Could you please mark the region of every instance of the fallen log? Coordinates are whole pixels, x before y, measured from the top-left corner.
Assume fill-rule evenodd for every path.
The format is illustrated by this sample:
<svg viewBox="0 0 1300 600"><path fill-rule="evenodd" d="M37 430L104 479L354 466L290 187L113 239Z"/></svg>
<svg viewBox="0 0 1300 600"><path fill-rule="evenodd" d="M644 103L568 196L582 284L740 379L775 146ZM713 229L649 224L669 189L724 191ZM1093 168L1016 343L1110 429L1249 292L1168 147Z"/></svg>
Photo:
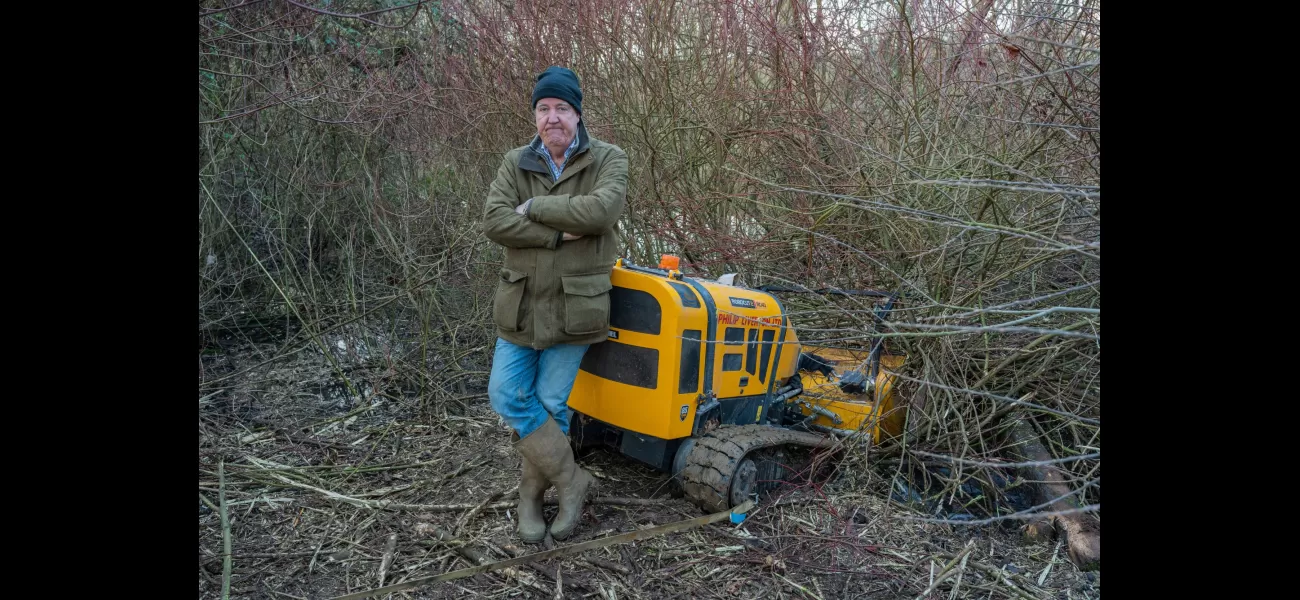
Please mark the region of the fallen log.
<svg viewBox="0 0 1300 600"><path fill-rule="evenodd" d="M1053 463L1054 457L1049 453L1031 424L1021 416L1012 421L1008 430L1007 448L1011 456L1020 463L1042 463L1018 466L1021 478L1033 484L1037 504L1052 502L1046 509L1052 513L1049 521L1030 522L1025 532L1032 537L1043 536L1047 531L1048 525L1059 534L1065 536L1069 557L1082 570L1096 570L1100 568L1100 523L1092 514L1080 511L1083 505L1063 474Z"/></svg>

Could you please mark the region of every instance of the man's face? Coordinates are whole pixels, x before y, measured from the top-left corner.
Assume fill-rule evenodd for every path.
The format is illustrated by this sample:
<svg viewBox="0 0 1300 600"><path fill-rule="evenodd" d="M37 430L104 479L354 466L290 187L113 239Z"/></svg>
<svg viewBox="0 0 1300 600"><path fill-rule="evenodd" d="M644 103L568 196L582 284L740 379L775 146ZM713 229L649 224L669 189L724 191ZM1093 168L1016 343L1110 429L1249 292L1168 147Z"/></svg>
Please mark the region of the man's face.
<svg viewBox="0 0 1300 600"><path fill-rule="evenodd" d="M573 140L580 117L576 110L565 101L553 98L543 98L538 101L534 111L538 135L549 150L558 150L562 152Z"/></svg>

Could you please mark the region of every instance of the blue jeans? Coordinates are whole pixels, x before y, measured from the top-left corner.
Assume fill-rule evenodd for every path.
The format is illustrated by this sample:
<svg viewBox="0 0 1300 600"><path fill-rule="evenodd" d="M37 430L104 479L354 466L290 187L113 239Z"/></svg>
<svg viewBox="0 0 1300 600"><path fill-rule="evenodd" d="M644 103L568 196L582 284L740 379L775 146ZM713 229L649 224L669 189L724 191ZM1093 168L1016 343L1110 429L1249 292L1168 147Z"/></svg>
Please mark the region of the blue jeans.
<svg viewBox="0 0 1300 600"><path fill-rule="evenodd" d="M517 345L498 337L495 351L488 390L491 406L518 434L522 440L553 417L563 432L567 435L570 416L567 400L575 381L579 367L588 345L560 344L541 350Z"/></svg>

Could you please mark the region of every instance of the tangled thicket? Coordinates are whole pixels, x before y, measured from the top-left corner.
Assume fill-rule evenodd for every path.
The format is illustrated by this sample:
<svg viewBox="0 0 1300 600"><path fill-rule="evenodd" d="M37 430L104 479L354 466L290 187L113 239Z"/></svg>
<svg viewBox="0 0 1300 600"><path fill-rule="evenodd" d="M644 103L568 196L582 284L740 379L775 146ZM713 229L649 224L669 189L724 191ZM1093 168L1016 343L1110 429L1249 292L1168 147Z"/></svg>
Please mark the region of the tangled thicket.
<svg viewBox="0 0 1300 600"><path fill-rule="evenodd" d="M912 404L908 435L885 450L909 456L916 450L983 461L998 454L1007 422L1030 422L1058 459L1092 453L1099 457L1062 463L1087 504L1100 503L1100 12L1097 0L1039 1L622 0L348 0L328 2L199 2L199 327L201 336L290 322L307 344L323 345L321 332L355 320L398 324L415 349L384 358L419 383L421 402L434 407L467 392L428 367L463 359L466 349L488 346L493 336L489 307L500 251L480 234L481 202L502 154L534 133L528 104L534 75L550 64L567 65L583 79L585 121L595 136L623 147L631 159L627 209L617 229L628 259L652 264L661 253L679 254L691 274L740 273L745 283L881 289L899 293L904 301L885 331L893 351L907 354L902 395ZM787 305L803 339L859 346L876 330L866 305L802 295Z"/></svg>

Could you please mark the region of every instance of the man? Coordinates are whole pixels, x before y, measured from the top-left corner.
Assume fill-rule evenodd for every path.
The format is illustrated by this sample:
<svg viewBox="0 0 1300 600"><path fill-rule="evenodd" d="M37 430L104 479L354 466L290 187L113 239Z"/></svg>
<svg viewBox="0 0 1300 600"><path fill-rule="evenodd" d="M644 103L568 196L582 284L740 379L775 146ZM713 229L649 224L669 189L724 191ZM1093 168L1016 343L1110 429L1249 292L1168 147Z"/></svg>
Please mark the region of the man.
<svg viewBox="0 0 1300 600"><path fill-rule="evenodd" d="M627 183L627 155L618 147L590 137L582 121L582 94L577 76L567 68L551 66L538 76L532 98L537 134L529 144L506 153L486 200L484 231L488 238L505 247L505 257L492 308L498 335L489 385L491 405L516 432L515 446L522 456L522 479L519 486L518 533L523 542L540 542L547 533L541 505L546 488L556 485L560 507L549 529L554 539L568 538L577 524L593 477L575 463L567 437L570 415L566 402L587 346L606 340L609 325L610 277L617 251L613 229L624 207Z"/></svg>

